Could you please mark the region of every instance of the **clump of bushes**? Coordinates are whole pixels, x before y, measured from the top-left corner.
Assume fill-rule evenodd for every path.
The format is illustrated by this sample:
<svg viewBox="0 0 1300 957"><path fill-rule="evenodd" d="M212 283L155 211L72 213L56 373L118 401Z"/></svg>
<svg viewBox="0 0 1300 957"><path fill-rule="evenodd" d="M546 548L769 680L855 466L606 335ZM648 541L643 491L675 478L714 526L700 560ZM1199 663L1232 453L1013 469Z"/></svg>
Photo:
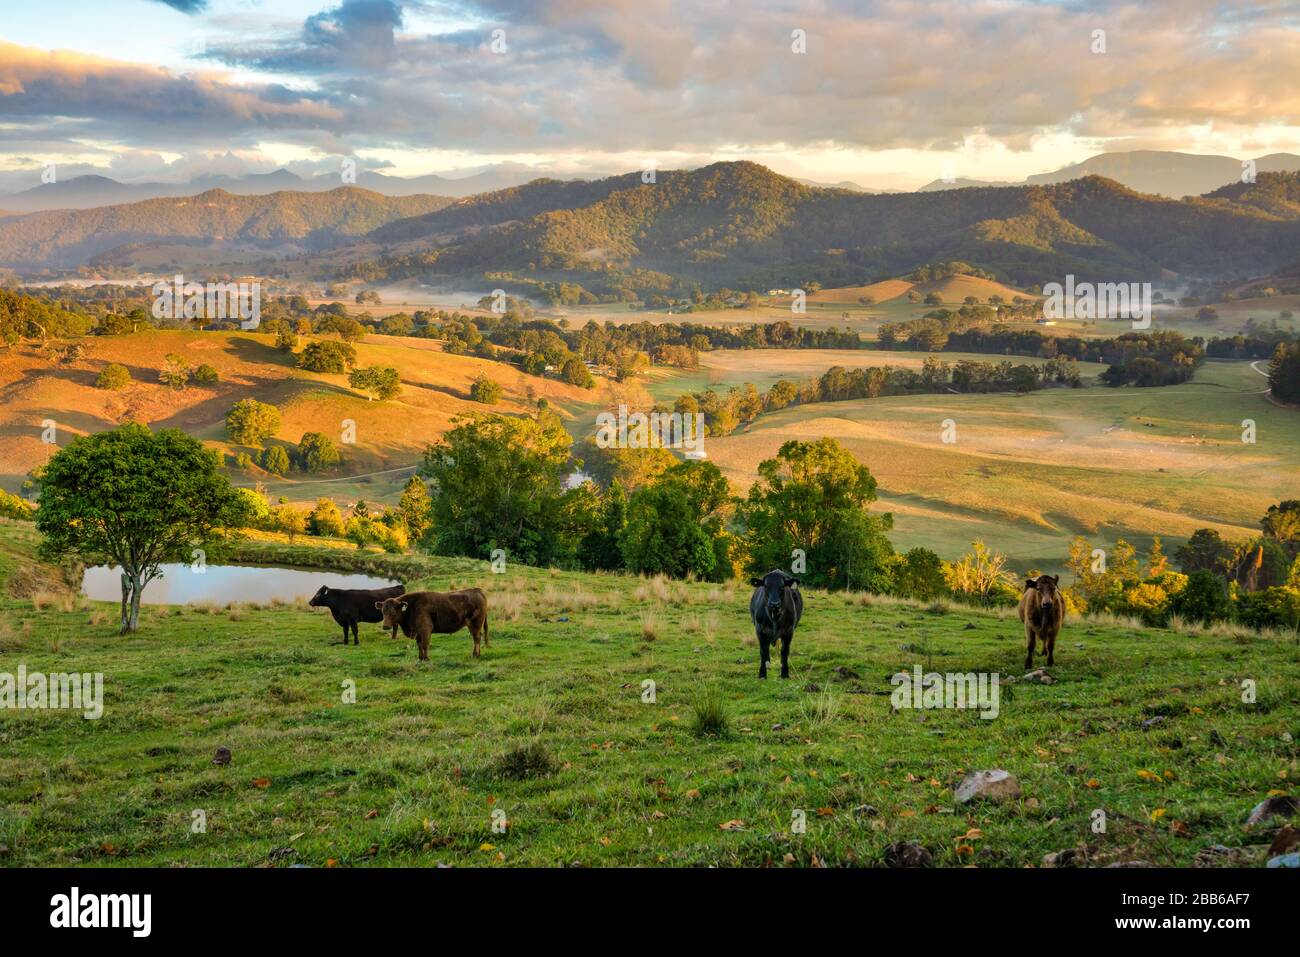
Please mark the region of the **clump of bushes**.
<svg viewBox="0 0 1300 957"><path fill-rule="evenodd" d="M124 388L131 383L132 379L129 371L125 366L115 363L110 363L103 368L96 377L95 384L97 388L115 391Z"/></svg>

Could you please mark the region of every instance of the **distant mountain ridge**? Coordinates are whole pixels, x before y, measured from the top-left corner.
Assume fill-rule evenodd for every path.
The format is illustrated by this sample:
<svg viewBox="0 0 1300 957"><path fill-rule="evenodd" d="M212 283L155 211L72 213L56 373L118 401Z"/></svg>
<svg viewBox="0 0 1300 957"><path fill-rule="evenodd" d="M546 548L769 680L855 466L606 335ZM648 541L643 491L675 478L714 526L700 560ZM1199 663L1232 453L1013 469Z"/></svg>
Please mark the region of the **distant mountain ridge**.
<svg viewBox="0 0 1300 957"><path fill-rule="evenodd" d="M433 196L389 197L357 187L339 187L322 193L282 191L260 196L235 195L216 188L192 197L158 198L134 203L81 210L55 210L0 220L0 264L12 266L42 265L56 267L75 267L115 248L129 244L167 241L203 244L247 244L262 247L290 244L302 250L323 250L354 240L393 220L417 216L452 202L451 198Z"/></svg>
<svg viewBox="0 0 1300 957"><path fill-rule="evenodd" d="M1138 192L1174 198L1205 195L1223 186L1240 181L1248 171L1245 162L1227 156L1192 154L1169 151L1140 150L1097 154L1084 161L1051 172L1031 175L1022 184L959 179L952 183L936 180L921 187L919 191L934 191L982 186L1051 185L1094 175L1107 178ZM1253 159L1255 173L1300 171L1300 154L1275 153Z"/></svg>

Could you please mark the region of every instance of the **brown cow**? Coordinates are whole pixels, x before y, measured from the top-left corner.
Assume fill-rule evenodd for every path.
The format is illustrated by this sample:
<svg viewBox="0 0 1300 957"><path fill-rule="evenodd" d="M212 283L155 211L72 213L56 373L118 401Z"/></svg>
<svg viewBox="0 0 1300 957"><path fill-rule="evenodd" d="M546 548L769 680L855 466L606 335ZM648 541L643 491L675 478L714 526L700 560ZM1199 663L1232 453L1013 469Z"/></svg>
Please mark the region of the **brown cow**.
<svg viewBox="0 0 1300 957"><path fill-rule="evenodd" d="M480 657L480 636L484 645L488 645L487 596L480 588L443 593L435 592L415 592L376 603L376 607L381 611L385 627L400 628L407 637L414 637L418 645L420 661L427 660L430 634L452 634L467 626L473 638L473 657Z"/></svg>
<svg viewBox="0 0 1300 957"><path fill-rule="evenodd" d="M1040 653L1047 654L1047 665L1054 665L1054 646L1065 616L1065 599L1058 588L1059 576L1041 575L1036 579L1028 579L1019 606L1019 616L1024 625L1028 645L1025 666L1028 670L1032 665L1036 638L1042 643Z"/></svg>

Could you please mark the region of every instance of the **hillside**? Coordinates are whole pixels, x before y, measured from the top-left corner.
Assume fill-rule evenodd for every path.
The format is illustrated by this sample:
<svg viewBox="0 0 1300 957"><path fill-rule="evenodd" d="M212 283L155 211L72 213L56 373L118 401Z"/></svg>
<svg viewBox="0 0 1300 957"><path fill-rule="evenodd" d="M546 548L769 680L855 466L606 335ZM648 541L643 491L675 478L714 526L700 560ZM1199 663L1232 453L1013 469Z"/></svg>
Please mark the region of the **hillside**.
<svg viewBox="0 0 1300 957"><path fill-rule="evenodd" d="M509 564L503 575L469 559L391 558L346 549L249 545L238 556L249 562L363 570L399 576L410 589L480 586L489 595L490 643L475 661L465 634L435 637L428 662L418 663L410 640L392 640L364 624L360 645L343 649L325 612L303 605L146 608L138 635L117 636L112 605L29 589L35 539L30 529L0 520L0 647L35 672L96 671L113 662L100 722L41 710L12 711L0 725L0 836L8 866L739 866L879 866L894 842L917 841L940 867L1039 867L1047 854L1070 849L1077 864L1259 866L1275 826L1243 834L1242 822L1255 804L1286 785L1296 683L1290 642L1227 628L1183 634L1112 620L1067 620L1049 685L1023 680L1021 627L1012 614L810 590L790 656L792 679L760 681L745 587L562 572ZM963 710L893 711L890 675L913 670L996 673L1001 681L996 720ZM967 771L999 766L1017 776L1024 796L1005 803L956 804L953 789ZM1258 675L1258 705L1242 706L1238 681ZM696 732L697 701L722 720ZM341 701L340 682L356 680L355 704ZM1093 808L1107 810L1105 833L1092 832ZM206 832L190 832L195 808L206 813ZM221 746L233 756L227 767L211 760Z"/></svg>
<svg viewBox="0 0 1300 957"><path fill-rule="evenodd" d="M196 244L218 246L245 243L266 249L289 244L303 250L325 249L362 236L385 223L440 208L453 200L436 196L389 197L354 187L341 187L322 193L276 192L262 196L237 195L214 189L193 197L156 199L95 209L40 212L0 222L0 264L23 267L79 265L117 247L132 244L185 241Z"/></svg>
<svg viewBox="0 0 1300 957"><path fill-rule="evenodd" d="M85 339L86 357L69 365L54 367L33 348L14 348L0 356L0 486L15 491L28 472L45 461L51 450L41 442L42 422L52 418L58 427L58 445L65 445L76 435L110 429L129 419L160 427L179 427L230 455L241 450L227 443L223 419L235 400L253 398L278 406L283 422L274 440L295 445L305 431L319 431L338 440L344 418L356 421L356 444L343 448L344 466L329 475L273 480L278 493L295 499L309 496L318 479L353 475L416 463L425 446L436 440L454 416L486 408L468 399L471 382L482 373L502 384L505 394L496 411L521 413L536 397L546 397L564 416L593 402L592 391L531 376L500 362L443 353L437 340L373 336L356 345L360 366L392 366L400 370L404 390L396 399L374 403L349 387L346 376L311 373L298 369L273 346L273 336L249 333L198 333L152 330L146 333ZM158 383L158 373L168 353L182 354L192 365L211 364L221 376L212 387L193 384L179 392ZM107 391L94 386L98 371L110 362L125 365L135 381L121 391ZM246 479L267 478L259 473Z"/></svg>
<svg viewBox="0 0 1300 957"><path fill-rule="evenodd" d="M1000 296L1009 303L1019 296L1032 298L1030 294L997 281L966 275L958 275L925 282L917 282L903 278L890 279L865 285L822 289L808 296L810 303L841 303L847 305L858 305L865 297L879 304L906 297L912 290L923 296L934 293L939 295L945 303L962 303L966 297L973 296L986 304L990 296Z"/></svg>
<svg viewBox="0 0 1300 957"><path fill-rule="evenodd" d="M927 193L872 195L806 186L753 163L720 163L689 172L661 171L654 185L627 176L590 184L529 184L490 200L465 202L414 221L395 223L374 235L408 244L392 256L351 269L362 278L469 276L491 271L587 283L599 291L635 283L635 270L737 288L788 287L815 278L825 286L854 286L863 274L904 273L926 262L957 259L979 265L1017 286L1057 279L1066 273L1104 281L1151 279L1169 273L1202 275L1259 274L1295 260L1300 253L1300 212L1239 193L1180 201L1138 193L1098 176L1050 186L976 188ZM1260 173L1255 190L1289 194L1300 173ZM563 206L586 191L595 197L584 205Z"/></svg>

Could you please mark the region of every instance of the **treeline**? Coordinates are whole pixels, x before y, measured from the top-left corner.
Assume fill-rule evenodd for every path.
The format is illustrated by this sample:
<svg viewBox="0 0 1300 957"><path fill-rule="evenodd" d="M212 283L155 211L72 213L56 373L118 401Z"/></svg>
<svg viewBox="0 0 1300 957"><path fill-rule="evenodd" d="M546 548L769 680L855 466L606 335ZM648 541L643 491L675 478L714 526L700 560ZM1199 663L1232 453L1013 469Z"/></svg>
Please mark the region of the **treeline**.
<svg viewBox="0 0 1300 957"><path fill-rule="evenodd" d="M1104 553L1104 561L1098 562L1093 547L1080 537L1072 543L1068 565L1075 579L1064 592L1074 611L1125 613L1140 618L1148 625L1168 626L1174 619L1190 622L1236 621L1254 628L1300 626L1300 501L1290 500L1271 506L1260 521L1261 535L1240 542L1228 542L1213 529L1198 529L1173 555L1181 571L1174 571L1157 537L1142 563L1134 547L1122 539Z"/></svg>
<svg viewBox="0 0 1300 957"><path fill-rule="evenodd" d="M928 355L919 370L890 366L873 366L851 369L835 365L820 376L799 383L779 379L763 394L750 382L722 394L710 389L683 395L677 399L672 410L683 414L703 412L709 435L725 435L761 414L801 404L929 393L953 393L1032 392L1053 384L1079 387L1083 384L1074 359L1059 356L1040 364L962 360L952 364Z"/></svg>

